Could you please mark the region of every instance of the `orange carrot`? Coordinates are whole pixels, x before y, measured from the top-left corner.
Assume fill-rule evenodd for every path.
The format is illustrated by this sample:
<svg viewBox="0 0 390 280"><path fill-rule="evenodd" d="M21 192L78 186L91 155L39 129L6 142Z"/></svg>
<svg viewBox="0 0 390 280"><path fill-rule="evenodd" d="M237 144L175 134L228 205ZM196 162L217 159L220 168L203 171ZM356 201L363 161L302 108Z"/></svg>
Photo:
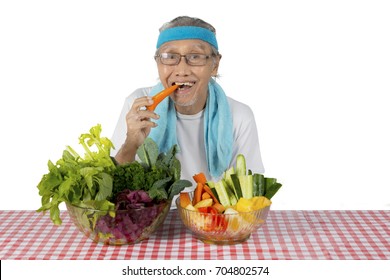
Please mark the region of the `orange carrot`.
<svg viewBox="0 0 390 280"><path fill-rule="evenodd" d="M203 201L205 199L211 198L211 197L207 192L203 192L201 197Z"/></svg>
<svg viewBox="0 0 390 280"><path fill-rule="evenodd" d="M201 197L202 195L204 185L201 183L197 183L197 187L195 188L193 200L193 205L197 205L196 204L203 199Z"/></svg>
<svg viewBox="0 0 390 280"><path fill-rule="evenodd" d="M183 208L187 207L187 205L191 204L191 202L190 198L189 193L185 192L181 192L179 195L180 199L180 206Z"/></svg>
<svg viewBox="0 0 390 280"><path fill-rule="evenodd" d="M203 188L203 190L209 194L212 199L213 199L214 203L219 203L218 199L216 197L213 193L209 186L208 185L204 185Z"/></svg>
<svg viewBox="0 0 390 280"><path fill-rule="evenodd" d="M194 181L197 183L199 183L206 184L207 180L205 174L201 172L202 173L195 174L193 177Z"/></svg>
<svg viewBox="0 0 390 280"><path fill-rule="evenodd" d="M152 111L154 111L157 106L161 101L167 97L176 90L179 86L180 85L174 85L172 86L167 88L153 96L152 98L154 102L152 105L148 106L146 106L147 110Z"/></svg>
<svg viewBox="0 0 390 280"><path fill-rule="evenodd" d="M219 213L223 213L224 210L225 212L225 208L222 204L218 203L215 203L211 206L214 207Z"/></svg>

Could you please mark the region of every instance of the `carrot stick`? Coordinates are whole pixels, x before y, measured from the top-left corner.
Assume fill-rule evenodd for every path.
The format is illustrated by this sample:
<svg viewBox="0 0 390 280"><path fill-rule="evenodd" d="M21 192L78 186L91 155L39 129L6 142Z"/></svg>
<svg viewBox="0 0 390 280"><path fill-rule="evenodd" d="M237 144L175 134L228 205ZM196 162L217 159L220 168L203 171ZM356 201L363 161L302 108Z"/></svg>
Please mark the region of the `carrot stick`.
<svg viewBox="0 0 390 280"><path fill-rule="evenodd" d="M191 204L191 202L190 197L188 192L182 192L179 194L180 200L180 206L183 208L185 208L189 205L187 204Z"/></svg>
<svg viewBox="0 0 390 280"><path fill-rule="evenodd" d="M201 202L202 196L201 198L202 194L204 185L201 183L197 183L197 187L195 188L193 200L193 205L196 205L200 200Z"/></svg>
<svg viewBox="0 0 390 280"><path fill-rule="evenodd" d="M207 180L205 174L201 172L202 173L195 174L193 177L193 178L196 183L200 183L205 184L207 183Z"/></svg>
<svg viewBox="0 0 390 280"><path fill-rule="evenodd" d="M207 192L203 192L201 197L203 201L205 199L211 198L211 197Z"/></svg>
<svg viewBox="0 0 390 280"><path fill-rule="evenodd" d="M221 204L219 203L215 203L211 206L214 207L219 213L223 213L221 212L225 211L225 207Z"/></svg>
<svg viewBox="0 0 390 280"><path fill-rule="evenodd" d="M152 111L154 111L157 106L161 101L167 97L176 90L179 86L180 85L174 85L172 86L167 88L153 96L152 98L154 102L152 105L148 106L146 106L147 110Z"/></svg>
<svg viewBox="0 0 390 280"><path fill-rule="evenodd" d="M209 186L205 185L204 184L203 189L204 191L208 193L215 203L219 203L218 199L216 198Z"/></svg>

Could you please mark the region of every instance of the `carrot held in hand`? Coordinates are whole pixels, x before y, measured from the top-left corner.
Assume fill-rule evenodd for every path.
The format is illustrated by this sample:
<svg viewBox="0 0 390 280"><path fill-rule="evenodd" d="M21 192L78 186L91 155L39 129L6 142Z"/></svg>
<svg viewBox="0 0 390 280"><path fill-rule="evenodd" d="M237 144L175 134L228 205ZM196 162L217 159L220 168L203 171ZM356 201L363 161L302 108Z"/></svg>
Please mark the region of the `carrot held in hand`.
<svg viewBox="0 0 390 280"><path fill-rule="evenodd" d="M152 98L154 102L152 105L148 106L146 106L147 110L152 111L154 111L157 106L161 101L167 97L176 90L179 86L180 85L174 85L172 86L167 88L153 96Z"/></svg>

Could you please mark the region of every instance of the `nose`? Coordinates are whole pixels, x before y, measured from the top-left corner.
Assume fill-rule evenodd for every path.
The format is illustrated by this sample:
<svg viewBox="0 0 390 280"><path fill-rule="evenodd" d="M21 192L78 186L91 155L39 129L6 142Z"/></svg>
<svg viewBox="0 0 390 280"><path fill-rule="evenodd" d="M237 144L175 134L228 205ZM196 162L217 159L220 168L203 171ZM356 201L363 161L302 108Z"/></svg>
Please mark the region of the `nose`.
<svg viewBox="0 0 390 280"><path fill-rule="evenodd" d="M190 66L187 64L185 56L181 56L180 59L179 63L175 66L175 75L178 76L186 76L190 74L191 70L191 66Z"/></svg>

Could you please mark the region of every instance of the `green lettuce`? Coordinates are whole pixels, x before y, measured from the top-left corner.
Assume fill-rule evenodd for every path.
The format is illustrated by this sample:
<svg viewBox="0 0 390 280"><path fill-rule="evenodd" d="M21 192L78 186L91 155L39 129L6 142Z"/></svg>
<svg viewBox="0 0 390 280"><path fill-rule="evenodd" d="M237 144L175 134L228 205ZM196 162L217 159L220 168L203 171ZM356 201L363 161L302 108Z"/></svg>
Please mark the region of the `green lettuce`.
<svg viewBox="0 0 390 280"><path fill-rule="evenodd" d="M62 157L55 164L49 160L48 165L49 173L45 174L37 186L41 197L41 207L36 211L41 212L50 211L50 217L55 225L60 225L62 222L60 215L59 205L63 202L68 202L77 206L82 202L93 201L97 201L110 206L109 208L114 208L113 204L106 199L111 195L113 183L111 173L116 167L110 156L110 150L113 146L112 142L107 138L100 136L101 132L101 125L99 124L90 129L89 133L83 134L79 137L80 143L84 149L85 155L81 156L72 148L68 145L63 152Z"/></svg>
<svg viewBox="0 0 390 280"><path fill-rule="evenodd" d="M69 146L63 151L62 156L55 164L49 160L48 165L49 172L43 175L37 187L41 198L41 206L36 212L50 212L50 218L56 226L61 224L59 205L64 202L84 207L90 207L101 210L114 210L115 206L113 202L117 193L126 189L147 191L150 197L155 200L170 200L185 188L192 185L190 181L180 179L181 167L180 162L174 155L179 151L176 144L166 153L160 153L157 144L148 137L136 152L140 160L118 166L109 154L114 145L107 137L101 137L102 129L100 123L90 129L89 133L81 134L79 141L85 152L83 156L79 155L74 149Z"/></svg>

